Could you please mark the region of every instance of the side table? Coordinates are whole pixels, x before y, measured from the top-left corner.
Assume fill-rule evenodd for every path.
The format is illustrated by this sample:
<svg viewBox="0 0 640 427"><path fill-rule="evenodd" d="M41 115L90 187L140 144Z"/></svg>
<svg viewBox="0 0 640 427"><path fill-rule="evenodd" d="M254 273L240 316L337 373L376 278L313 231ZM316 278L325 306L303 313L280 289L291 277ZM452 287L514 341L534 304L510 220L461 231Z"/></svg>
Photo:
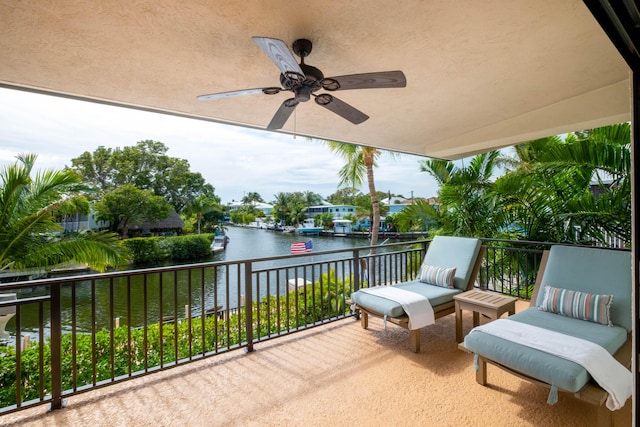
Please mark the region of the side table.
<svg viewBox="0 0 640 427"><path fill-rule="evenodd" d="M456 328L456 340L459 344L463 340L462 333L462 310L468 310L473 311L473 327L479 326L479 314L483 314L492 319L497 319L508 311L509 315L515 314L515 305L517 298L487 291L475 290L471 290L454 296L455 304Z"/></svg>

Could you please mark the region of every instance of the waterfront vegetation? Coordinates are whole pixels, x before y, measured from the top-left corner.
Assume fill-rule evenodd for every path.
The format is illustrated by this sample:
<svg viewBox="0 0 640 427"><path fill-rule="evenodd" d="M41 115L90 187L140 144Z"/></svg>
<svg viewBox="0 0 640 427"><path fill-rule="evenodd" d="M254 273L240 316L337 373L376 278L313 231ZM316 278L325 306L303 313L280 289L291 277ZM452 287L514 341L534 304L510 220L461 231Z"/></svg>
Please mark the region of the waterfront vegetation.
<svg viewBox="0 0 640 427"><path fill-rule="evenodd" d="M135 264L147 264L160 263L171 260L176 261L193 260L197 260L205 258L211 255L211 244L214 238L215 234L199 234L197 235L158 237L138 238L131 238L123 241L124 246L128 249L130 256L130 260Z"/></svg>

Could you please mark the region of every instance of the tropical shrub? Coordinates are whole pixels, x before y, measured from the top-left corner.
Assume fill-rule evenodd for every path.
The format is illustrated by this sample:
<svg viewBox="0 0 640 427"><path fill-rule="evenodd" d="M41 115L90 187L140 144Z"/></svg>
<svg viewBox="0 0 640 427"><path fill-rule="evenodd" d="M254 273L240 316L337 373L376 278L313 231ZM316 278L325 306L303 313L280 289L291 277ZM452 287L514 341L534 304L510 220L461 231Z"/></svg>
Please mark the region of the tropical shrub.
<svg viewBox="0 0 640 427"><path fill-rule="evenodd" d="M169 257L169 251L161 248L159 244L160 239L156 238L131 238L129 239L123 240L123 244L128 248L131 254L132 262L136 264L145 264L163 261Z"/></svg>
<svg viewBox="0 0 640 427"><path fill-rule="evenodd" d="M191 260L205 258L211 254L211 244L213 239L213 235L188 235L186 236L180 236L165 238L164 244L168 249L170 258L174 260Z"/></svg>
<svg viewBox="0 0 640 427"><path fill-rule="evenodd" d="M211 255L211 244L214 238L214 234L201 234L199 235L161 237L139 238L131 238L123 241L123 244L130 250L132 262L136 264L147 264L156 263L168 260L196 260L205 258Z"/></svg>

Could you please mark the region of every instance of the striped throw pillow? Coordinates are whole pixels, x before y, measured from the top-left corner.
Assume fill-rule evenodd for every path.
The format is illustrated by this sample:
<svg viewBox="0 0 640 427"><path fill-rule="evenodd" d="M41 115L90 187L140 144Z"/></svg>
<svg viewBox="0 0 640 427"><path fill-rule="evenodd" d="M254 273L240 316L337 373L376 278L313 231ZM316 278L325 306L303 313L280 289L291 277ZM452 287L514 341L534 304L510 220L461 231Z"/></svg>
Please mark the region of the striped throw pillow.
<svg viewBox="0 0 640 427"><path fill-rule="evenodd" d="M544 285L545 293L542 303L539 307L540 310L578 319L585 320L605 325L612 326L610 315L610 309L613 299L613 295L598 295L566 289L562 289Z"/></svg>
<svg viewBox="0 0 640 427"><path fill-rule="evenodd" d="M445 268L426 265L423 265L419 275L418 280L425 283L447 288L453 288L453 284L455 276L456 269L455 267L449 268Z"/></svg>

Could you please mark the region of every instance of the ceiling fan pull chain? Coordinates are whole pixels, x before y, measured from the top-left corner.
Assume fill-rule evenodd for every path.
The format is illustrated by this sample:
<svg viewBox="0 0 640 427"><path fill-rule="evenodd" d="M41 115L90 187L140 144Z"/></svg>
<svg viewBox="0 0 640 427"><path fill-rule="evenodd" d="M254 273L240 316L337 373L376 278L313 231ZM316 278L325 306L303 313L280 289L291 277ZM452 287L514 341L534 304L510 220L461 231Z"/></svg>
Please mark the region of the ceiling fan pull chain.
<svg viewBox="0 0 640 427"><path fill-rule="evenodd" d="M295 109L294 112L294 126L293 139L296 139L297 125L297 113Z"/></svg>

